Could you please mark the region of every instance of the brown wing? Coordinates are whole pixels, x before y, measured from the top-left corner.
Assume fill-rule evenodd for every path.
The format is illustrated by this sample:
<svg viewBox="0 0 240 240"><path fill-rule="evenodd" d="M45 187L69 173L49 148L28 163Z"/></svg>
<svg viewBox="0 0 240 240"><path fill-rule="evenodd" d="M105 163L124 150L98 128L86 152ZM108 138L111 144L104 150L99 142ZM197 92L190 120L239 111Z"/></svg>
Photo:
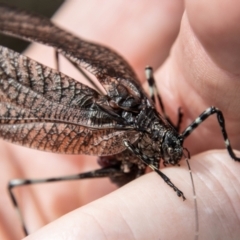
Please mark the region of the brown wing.
<svg viewBox="0 0 240 240"><path fill-rule="evenodd" d="M107 92L108 96L117 102L119 106L127 107L129 109L133 108L141 102L145 95L140 85L134 72L128 63L123 58L113 51L106 47L88 42L78 38L54 25L50 20L44 17L24 11L23 11L0 4L0 31L14 36L32 41L39 42L47 45L52 46L77 65L83 67L96 76Z"/></svg>
<svg viewBox="0 0 240 240"><path fill-rule="evenodd" d="M0 47L0 136L6 140L26 146L48 151L66 153L81 153L101 155L111 155L122 151L126 148L122 143L123 139L127 139L132 142L136 141L138 134L136 131L121 127L124 120L114 112L103 110L109 108L105 97L100 95L92 89L56 71L38 63L5 47Z"/></svg>

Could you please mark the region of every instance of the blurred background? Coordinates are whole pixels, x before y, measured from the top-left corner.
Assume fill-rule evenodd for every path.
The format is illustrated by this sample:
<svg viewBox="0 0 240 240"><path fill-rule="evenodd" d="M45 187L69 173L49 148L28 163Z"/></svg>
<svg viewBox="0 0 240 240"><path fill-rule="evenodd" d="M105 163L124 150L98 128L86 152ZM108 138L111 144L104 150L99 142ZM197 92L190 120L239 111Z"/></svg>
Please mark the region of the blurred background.
<svg viewBox="0 0 240 240"><path fill-rule="evenodd" d="M30 0L0 0L0 3L4 3L13 6L23 9L27 10L32 11L50 18L61 5L64 1L65 0L55 0L51 1L47 0L36 1ZM8 37L4 35L0 34L0 45L2 45L14 50L18 52L22 52L29 44L29 42L28 42L11 37Z"/></svg>

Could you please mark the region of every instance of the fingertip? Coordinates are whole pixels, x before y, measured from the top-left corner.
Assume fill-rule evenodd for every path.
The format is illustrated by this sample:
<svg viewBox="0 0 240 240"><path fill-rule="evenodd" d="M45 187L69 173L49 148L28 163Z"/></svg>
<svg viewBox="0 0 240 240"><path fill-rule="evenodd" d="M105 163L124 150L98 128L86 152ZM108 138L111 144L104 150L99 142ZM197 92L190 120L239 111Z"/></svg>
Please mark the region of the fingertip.
<svg viewBox="0 0 240 240"><path fill-rule="evenodd" d="M192 208L191 200L186 189L182 189L189 201L183 202L181 198L178 198L175 192L155 173L149 173L138 179L110 194L102 198L74 211L51 223L28 237L27 239L63 239L67 236L68 239L159 239L175 239L180 234L185 239L192 239L194 232L193 223L189 222L194 212ZM183 172L187 173L185 170L175 175L181 178ZM177 184L179 188L184 187L181 180ZM175 231L169 231L169 224L177 230ZM175 182L175 177L168 172ZM181 222L176 220L181 218Z"/></svg>

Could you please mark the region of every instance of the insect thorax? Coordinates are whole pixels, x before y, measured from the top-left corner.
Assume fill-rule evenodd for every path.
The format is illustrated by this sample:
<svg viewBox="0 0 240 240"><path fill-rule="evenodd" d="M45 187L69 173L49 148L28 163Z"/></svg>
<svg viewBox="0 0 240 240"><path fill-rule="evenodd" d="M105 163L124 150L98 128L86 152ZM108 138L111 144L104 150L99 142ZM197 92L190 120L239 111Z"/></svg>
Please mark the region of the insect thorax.
<svg viewBox="0 0 240 240"><path fill-rule="evenodd" d="M182 156L182 142L181 137L173 127L169 124L167 120L157 113L156 110L149 107L147 107L139 113L136 119L137 125L142 132L142 136L137 143L138 150L144 159L145 160L157 166L156 161L159 162L160 158L162 158L165 164L170 164L174 165L178 163Z"/></svg>
<svg viewBox="0 0 240 240"><path fill-rule="evenodd" d="M111 178L113 182L117 183L119 185L125 184L128 180L136 178L138 176L143 174L146 168L146 165L152 165L157 168L159 168L159 163L162 158L165 165L169 164L176 165L182 157L182 142L178 134L174 128L151 107L144 107L136 116L132 115L131 122L135 122L136 129L139 133L139 139L131 145L134 147L135 154L128 149L118 154L112 156L100 157L98 161L101 166L104 167L118 166L121 171L125 173L130 178L124 180L124 184L122 179L117 176Z"/></svg>

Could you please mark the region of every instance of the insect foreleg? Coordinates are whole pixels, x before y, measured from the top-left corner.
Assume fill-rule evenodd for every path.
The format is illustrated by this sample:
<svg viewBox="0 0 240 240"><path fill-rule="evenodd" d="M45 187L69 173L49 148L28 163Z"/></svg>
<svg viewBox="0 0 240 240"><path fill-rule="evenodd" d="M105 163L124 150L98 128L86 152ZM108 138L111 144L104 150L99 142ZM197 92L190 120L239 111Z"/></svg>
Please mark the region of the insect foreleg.
<svg viewBox="0 0 240 240"><path fill-rule="evenodd" d="M66 181L84 179L93 178L112 177L116 177L120 176L124 174L123 171L113 167L109 168L104 168L93 171L77 174L68 176L52 178L42 179L14 179L9 182L8 187L8 191L14 206L19 215L23 230L26 236L28 235L28 232L22 215L17 201L15 196L12 190L16 187L29 185L45 183L54 182Z"/></svg>
<svg viewBox="0 0 240 240"><path fill-rule="evenodd" d="M182 191L179 190L171 181L167 176L158 169L154 168L151 168L156 172L157 172L168 185L172 188L173 188L173 190L177 193L178 197L182 197L184 201L185 199L186 201L186 199Z"/></svg>
<svg viewBox="0 0 240 240"><path fill-rule="evenodd" d="M178 196L183 198L184 201L186 199L182 191L181 191L173 184L169 178L158 169L159 167L159 162L157 161L153 161L148 159L147 156L143 155L139 150L139 149L134 147L131 143L126 140L125 139L124 143L127 148L131 151L138 157L147 165L153 170L160 175L165 182L176 192Z"/></svg>
<svg viewBox="0 0 240 240"><path fill-rule="evenodd" d="M178 133L180 129L180 127L182 120L183 115L181 111L181 108L178 109L178 120L176 125L174 124L168 116L165 110L164 105L161 98L160 94L157 90L156 83L153 75L153 71L152 67L148 66L145 69L145 73L147 81L148 81L149 87L150 97L153 102L156 103L155 99L155 95L157 97L161 110L164 116L168 121L176 130Z"/></svg>
<svg viewBox="0 0 240 240"><path fill-rule="evenodd" d="M240 158L236 157L236 156L234 153L229 140L228 137L225 126L225 122L224 117L221 111L217 108L213 106L204 111L199 117L195 119L195 121L190 124L183 132L181 135L182 135L183 139L190 135L191 132L196 128L205 120L210 116L214 114L217 114L217 119L219 124L221 128L222 134L224 139L225 145L229 153L229 154L234 160L239 161L240 161Z"/></svg>

